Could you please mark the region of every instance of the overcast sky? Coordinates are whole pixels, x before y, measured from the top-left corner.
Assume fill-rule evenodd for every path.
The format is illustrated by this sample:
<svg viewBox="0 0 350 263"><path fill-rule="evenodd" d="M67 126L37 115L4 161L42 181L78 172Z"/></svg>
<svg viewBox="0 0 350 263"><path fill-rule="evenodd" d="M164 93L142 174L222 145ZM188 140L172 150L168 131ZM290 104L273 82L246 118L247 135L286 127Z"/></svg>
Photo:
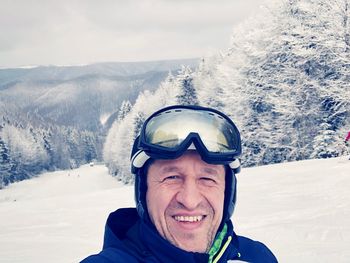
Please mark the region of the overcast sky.
<svg viewBox="0 0 350 263"><path fill-rule="evenodd" d="M228 48L233 26L253 14L259 7L262 0L59 0L0 0L0 68L36 65L73 65L112 61L141 61L201 57Z"/></svg>

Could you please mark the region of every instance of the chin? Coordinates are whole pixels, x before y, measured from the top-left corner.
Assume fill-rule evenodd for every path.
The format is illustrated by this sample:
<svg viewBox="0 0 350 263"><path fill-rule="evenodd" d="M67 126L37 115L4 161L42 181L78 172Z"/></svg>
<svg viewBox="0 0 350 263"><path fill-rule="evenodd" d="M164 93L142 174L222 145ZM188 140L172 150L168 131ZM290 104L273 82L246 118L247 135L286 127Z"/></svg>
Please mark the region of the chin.
<svg viewBox="0 0 350 263"><path fill-rule="evenodd" d="M207 252L207 248L205 247L206 248L202 247L203 248L199 247L194 247L190 245L189 246L183 245L185 246L178 246L179 248L188 252L202 253L206 253Z"/></svg>

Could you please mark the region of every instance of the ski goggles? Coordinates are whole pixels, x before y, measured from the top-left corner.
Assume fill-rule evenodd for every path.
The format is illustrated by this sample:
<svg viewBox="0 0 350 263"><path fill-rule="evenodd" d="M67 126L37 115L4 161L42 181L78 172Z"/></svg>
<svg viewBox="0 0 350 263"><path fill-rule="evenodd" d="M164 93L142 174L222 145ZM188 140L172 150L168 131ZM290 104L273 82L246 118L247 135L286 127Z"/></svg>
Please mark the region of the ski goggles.
<svg viewBox="0 0 350 263"><path fill-rule="evenodd" d="M188 106L178 105L164 108L151 115L143 124L140 135L138 139L138 151L132 157L133 166L138 167L142 167L144 162L145 156L138 156L146 154L149 157L156 159L174 159L180 157L186 150L193 149L197 150L205 162L215 164L229 164L235 161L241 153L241 141L239 131L231 119L224 114L216 110L197 106Z"/></svg>

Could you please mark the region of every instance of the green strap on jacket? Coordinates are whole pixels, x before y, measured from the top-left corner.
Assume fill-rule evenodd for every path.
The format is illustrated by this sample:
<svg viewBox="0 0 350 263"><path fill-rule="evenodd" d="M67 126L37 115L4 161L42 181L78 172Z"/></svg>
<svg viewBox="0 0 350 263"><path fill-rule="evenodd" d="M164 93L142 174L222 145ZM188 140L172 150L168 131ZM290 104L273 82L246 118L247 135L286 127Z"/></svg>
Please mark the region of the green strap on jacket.
<svg viewBox="0 0 350 263"><path fill-rule="evenodd" d="M216 263L220 258L226 249L232 238L233 237L229 236L228 239L224 245L223 247L222 244L225 236L227 233L227 225L225 224L221 232L217 234L217 236L214 241L212 246L209 251L209 258L208 263ZM217 256L214 260L214 256L217 255ZM222 247L221 251L219 251L221 247Z"/></svg>

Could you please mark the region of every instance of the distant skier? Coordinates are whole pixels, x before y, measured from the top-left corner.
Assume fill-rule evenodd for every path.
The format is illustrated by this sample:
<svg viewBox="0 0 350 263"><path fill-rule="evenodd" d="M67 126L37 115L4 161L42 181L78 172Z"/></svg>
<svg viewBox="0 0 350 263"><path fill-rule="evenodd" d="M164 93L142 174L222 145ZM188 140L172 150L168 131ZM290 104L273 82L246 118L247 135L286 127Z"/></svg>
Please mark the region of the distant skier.
<svg viewBox="0 0 350 263"><path fill-rule="evenodd" d="M350 138L350 131L349 131L346 137L344 143L345 141L345 145L347 146L348 155L349 153L349 149L348 149ZM350 157L349 155L349 159L350 161Z"/></svg>
<svg viewBox="0 0 350 263"><path fill-rule="evenodd" d="M350 131L349 131L346 137L344 143L345 141L345 143L347 146L350 140Z"/></svg>

